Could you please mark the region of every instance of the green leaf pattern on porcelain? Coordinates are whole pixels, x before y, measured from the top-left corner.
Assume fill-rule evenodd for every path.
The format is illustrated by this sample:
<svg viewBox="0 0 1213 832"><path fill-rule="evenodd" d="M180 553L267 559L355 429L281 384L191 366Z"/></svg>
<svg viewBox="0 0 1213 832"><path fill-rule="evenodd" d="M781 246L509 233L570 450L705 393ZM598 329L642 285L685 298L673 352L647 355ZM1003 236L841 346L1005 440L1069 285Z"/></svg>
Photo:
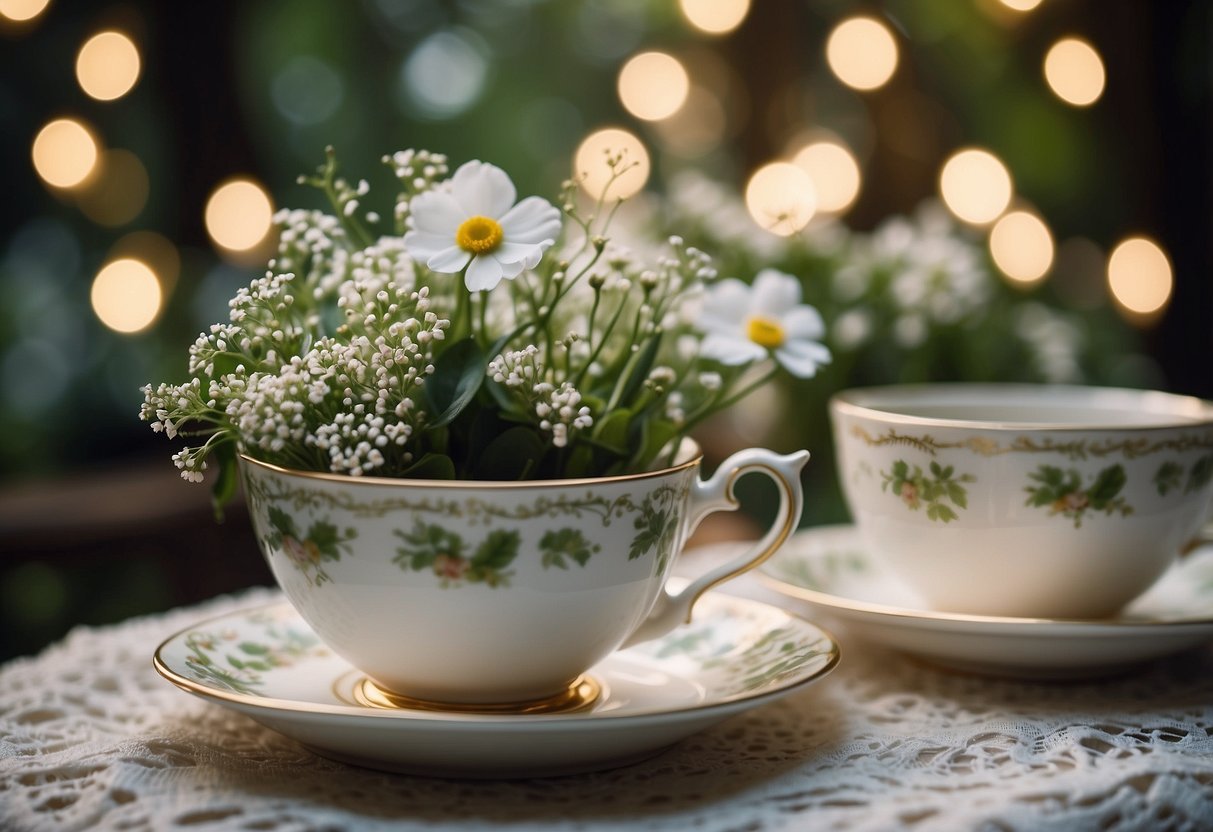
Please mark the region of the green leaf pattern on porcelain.
<svg viewBox="0 0 1213 832"><path fill-rule="evenodd" d="M401 541L391 561L404 569L433 572L445 588L477 583L492 587L507 587L512 573L509 568L519 555L523 535L516 529L493 528L475 543L457 529L487 526L506 520L527 521L543 517L597 520L604 528L629 517L636 532L628 548L629 561L655 553L657 571L665 570L678 538L677 506L688 497L689 481L655 487L638 504L630 493L610 498L588 492L582 497L543 495L528 503L503 508L478 498L406 497L359 502L346 492L332 493L244 477L251 508L266 515L270 529L264 540L274 551L282 551L313 587L331 580L323 565L351 552L349 543L358 536L355 528L340 529L326 518L311 520L306 533L299 531L305 524L290 513L344 512L354 517L377 518L394 511L435 515L435 523L417 518L411 530L393 530ZM572 565L584 567L601 548L576 527L561 526L543 531L537 545L543 568L569 570Z"/></svg>
<svg viewBox="0 0 1213 832"><path fill-rule="evenodd" d="M1028 476L1036 485L1028 485L1025 489L1029 495L1025 504L1034 507L1048 507L1050 514L1060 514L1072 520L1075 528L1080 528L1087 512L1101 512L1107 515L1127 516L1133 512L1133 508L1120 493L1127 482L1127 476L1122 465L1116 464L1100 470L1085 487L1082 476L1077 469L1062 469L1056 466L1042 465Z"/></svg>
<svg viewBox="0 0 1213 832"><path fill-rule="evenodd" d="M198 681L237 693L245 694L254 693L264 682L264 674L275 669L288 667L302 659L327 652L314 635L278 625L267 612L255 612L248 615L248 621L263 628L260 640L243 639L234 631L195 631L188 634L185 642L188 653L184 661L189 674Z"/></svg>
<svg viewBox="0 0 1213 832"><path fill-rule="evenodd" d="M881 471L882 489L898 497L910 510L917 511L925 507L928 519L946 523L958 518L956 509L967 509L967 491L964 484L975 482L971 474L956 475L953 466L942 466L936 461L929 462L929 474L916 464L912 466L903 459L894 462L889 472Z"/></svg>

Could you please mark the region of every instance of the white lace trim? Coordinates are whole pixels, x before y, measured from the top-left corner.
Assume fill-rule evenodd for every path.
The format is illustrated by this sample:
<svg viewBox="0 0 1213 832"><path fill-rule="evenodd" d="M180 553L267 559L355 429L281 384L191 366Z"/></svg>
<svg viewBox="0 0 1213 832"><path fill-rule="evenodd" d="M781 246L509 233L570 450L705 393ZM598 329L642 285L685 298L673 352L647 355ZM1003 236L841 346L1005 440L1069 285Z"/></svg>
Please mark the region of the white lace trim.
<svg viewBox="0 0 1213 832"><path fill-rule="evenodd" d="M0 827L13 830L354 830L523 829L649 830L910 829L1072 830L1213 829L1213 649L1195 651L1118 680L1062 685L994 681L939 672L875 648L846 644L842 666L827 680L790 699L738 716L645 763L601 774L518 782L456 782L391 775L332 763L247 718L179 692L153 672L149 654L164 637L203 618L274 600L276 593L257 591L104 629L80 628L36 658L13 661L0 669Z"/></svg>

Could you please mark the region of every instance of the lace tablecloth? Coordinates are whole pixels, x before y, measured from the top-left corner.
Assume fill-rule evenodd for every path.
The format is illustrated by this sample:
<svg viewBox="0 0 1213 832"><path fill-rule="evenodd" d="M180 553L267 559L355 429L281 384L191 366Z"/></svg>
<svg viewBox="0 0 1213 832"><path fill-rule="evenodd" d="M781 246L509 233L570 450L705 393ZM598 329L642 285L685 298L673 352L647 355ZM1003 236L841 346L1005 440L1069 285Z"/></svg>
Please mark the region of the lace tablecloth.
<svg viewBox="0 0 1213 832"><path fill-rule="evenodd" d="M596 774L515 782L461 782L385 774L328 761L243 716L180 692L153 672L149 656L162 639L204 617L277 599L275 592L257 591L103 629L80 628L36 658L14 660L0 670L0 828L8 830L406 830L535 829L636 830L921 829L1038 830L1213 829L1213 649L1206 648L1157 663L1130 676L1090 683L1035 684L953 675L845 638L842 665L825 680L785 700L737 716L644 763Z"/></svg>

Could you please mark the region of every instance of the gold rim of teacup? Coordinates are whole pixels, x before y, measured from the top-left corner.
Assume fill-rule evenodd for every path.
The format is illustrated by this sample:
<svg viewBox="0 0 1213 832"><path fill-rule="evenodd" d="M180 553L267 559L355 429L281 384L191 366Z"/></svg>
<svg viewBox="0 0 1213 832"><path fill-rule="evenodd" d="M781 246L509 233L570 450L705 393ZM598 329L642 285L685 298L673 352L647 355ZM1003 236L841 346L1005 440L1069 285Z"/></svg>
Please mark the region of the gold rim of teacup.
<svg viewBox="0 0 1213 832"><path fill-rule="evenodd" d="M262 461L243 452L239 453L239 458L246 463L282 475L350 485L413 487L448 489L488 488L493 489L543 489L592 486L612 483L640 481L659 478L690 469L700 464L703 458L701 450L694 440L684 439L678 455L691 454L685 461L672 466L652 471L600 477L512 481L488 480L435 480L351 475L293 469Z"/></svg>
<svg viewBox="0 0 1213 832"><path fill-rule="evenodd" d="M1113 432L1129 431L1133 432L1213 428L1213 402L1196 397L1162 391L1076 385L1018 384L929 383L925 384L885 385L849 389L833 394L829 405L839 413L898 424L996 431ZM1145 400L1166 401L1173 410L1167 412L1147 411L1159 421L1133 424L1054 422L1003 421L922 416L902 412L897 408L906 406L909 401L872 400L879 397L911 394L920 396L931 393L952 394L963 393L970 397L964 404L979 404L978 397L984 394L1010 395L1017 392L1038 394L1045 391L1065 395L1093 397L1079 406L1095 411L1111 408L1097 404L1094 399L1116 397L1127 400L1121 406L1127 409L1139 408Z"/></svg>

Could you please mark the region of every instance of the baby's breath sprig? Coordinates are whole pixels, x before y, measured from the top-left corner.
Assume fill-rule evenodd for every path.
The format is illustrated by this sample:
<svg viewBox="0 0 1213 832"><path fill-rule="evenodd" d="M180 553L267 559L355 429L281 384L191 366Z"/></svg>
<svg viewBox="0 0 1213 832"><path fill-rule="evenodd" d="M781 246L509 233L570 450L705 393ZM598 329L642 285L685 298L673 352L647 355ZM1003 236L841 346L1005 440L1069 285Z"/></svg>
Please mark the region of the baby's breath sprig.
<svg viewBox="0 0 1213 832"><path fill-rule="evenodd" d="M297 209L278 211L279 248L269 268L231 299L228 320L204 331L189 350L189 382L145 387L140 415L157 433L194 440L173 457L184 478L199 482L218 462L217 497L229 495L237 453L290 468L345 474L416 478L521 479L603 476L645 470L669 460L684 436L708 415L733 403L781 370L806 377L828 358L817 311L800 303L797 280L765 271L751 288L734 279L719 280L710 256L673 235L657 258L643 261L612 235L611 225L621 200L607 198L611 186L635 164L620 153L606 153L607 183L587 213L581 213L575 179L563 183L559 208L536 196L518 200L513 183L499 167L469 161L450 174L445 155L410 149L383 158L397 180L394 235L372 237L378 216L362 209L371 186L339 179L332 149L315 176L301 179L324 192L332 212Z"/></svg>

